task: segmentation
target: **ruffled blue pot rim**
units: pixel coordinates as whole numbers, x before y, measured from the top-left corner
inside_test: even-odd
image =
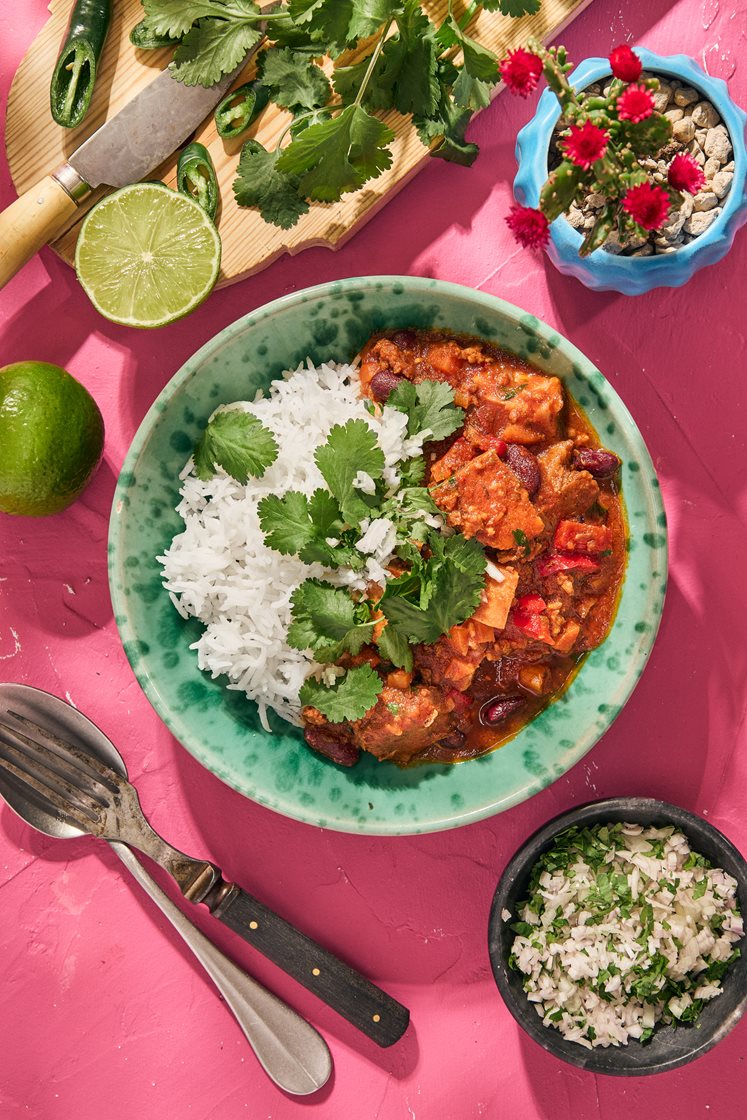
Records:
[[[674,78],[695,89],[715,107],[728,131],[733,148],[734,174],[731,189],[725,199],[722,212],[709,229],[676,252],[646,257],[620,257],[599,249],[585,258],[578,256],[583,237],[561,216],[551,224],[547,254],[561,273],[575,277],[591,289],[639,296],[657,287],[678,287],[684,284],[701,268],[721,260],[731,248],[737,231],[747,220],[745,125],[747,114],[734,103],[723,80],[709,76],[692,58],[680,54],[663,56],[644,48],[635,47],[645,70],[663,78]],[[551,137],[560,115],[560,105],[554,93],[547,88],[540,98],[534,118],[518,133],[516,147],[518,170],[514,182],[514,195],[521,204],[538,207],[542,187],[548,177],[548,154]],[[611,75],[609,59],[595,57],[584,60],[570,75],[569,81],[578,90]]]

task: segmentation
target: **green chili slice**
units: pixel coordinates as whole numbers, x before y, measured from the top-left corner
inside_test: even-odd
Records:
[[[224,138],[234,138],[246,130],[254,121],[269,101],[269,90],[257,81],[247,83],[230,92],[219,104],[215,112],[215,121],[218,134]]]
[[[141,50],[151,50],[174,46],[180,41],[167,35],[159,35],[149,28],[147,19],[143,19],[132,28],[129,35],[129,39],[132,45]]]
[[[65,39],[52,76],[50,88],[50,106],[53,119],[59,124],[69,128],[76,127],[84,118],[91,102],[100,58],[109,28],[111,13],[111,0],[77,0],[73,8]]]
[[[211,219],[215,219],[218,205],[219,193],[215,169],[209,153],[202,143],[192,142],[184,149],[179,158],[177,168],[177,187],[179,192],[196,200]]]

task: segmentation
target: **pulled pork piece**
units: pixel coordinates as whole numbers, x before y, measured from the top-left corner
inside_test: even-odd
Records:
[[[373,754],[381,760],[391,760],[405,765],[431,744],[446,736],[455,728],[456,722],[452,701],[448,700],[440,689],[426,686],[404,689],[384,686],[374,707],[361,719],[349,725],[356,745]]]
[[[600,554],[611,550],[612,544],[612,530],[606,525],[582,522],[571,520],[561,520],[556,529],[553,541],[554,547],[561,551],[585,554]]]
[[[574,446],[572,440],[566,440],[552,446],[537,456],[541,478],[540,487],[535,499],[535,505],[553,528],[560,519],[585,511],[598,500],[600,493],[599,485],[588,471],[571,468],[571,456]]]
[[[417,645],[413,650],[415,667],[424,679],[462,692],[470,687],[475,672],[494,642],[495,636],[493,628],[472,618],[454,627],[434,643]]]
[[[480,542],[497,550],[514,550],[519,540],[531,541],[544,531],[544,523],[515,474],[499,457],[494,449],[478,456],[459,468],[451,478],[430,488],[435,502],[446,513],[449,524],[458,529],[467,537],[476,537]]]

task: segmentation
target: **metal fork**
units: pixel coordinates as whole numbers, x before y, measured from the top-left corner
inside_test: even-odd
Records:
[[[403,1035],[409,1021],[409,1011],[395,1000],[235,884],[226,882],[216,864],[190,857],[165,841],[150,825],[144,815],[134,786],[97,758],[17,712],[9,709],[0,720],[0,768],[48,803],[61,818],[96,837],[122,842],[150,857],[173,877],[186,899],[207,905],[210,912],[381,1046],[389,1046]]]

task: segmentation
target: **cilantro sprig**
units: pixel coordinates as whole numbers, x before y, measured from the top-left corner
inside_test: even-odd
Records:
[[[217,467],[221,467],[238,482],[245,483],[249,477],[261,477],[277,458],[278,446],[274,436],[253,414],[234,409],[226,409],[215,413],[208,423],[193,452],[195,474],[203,481],[208,481],[215,475]]]
[[[309,678],[301,687],[299,698],[302,705],[315,707],[332,723],[360,719],[374,706],[383,686],[383,681],[368,663],[348,670],[333,686],[327,686],[313,678]]]
[[[239,205],[257,207],[265,220],[287,230],[308,211],[308,201],[334,202],[390,168],[393,132],[375,113],[393,109],[412,116],[421,139],[437,157],[469,166],[477,155],[477,146],[465,139],[465,130],[474,111],[486,105],[499,76],[497,56],[467,32],[481,8],[516,17],[538,10],[540,0],[486,0],[469,3],[458,17],[450,1],[445,19],[436,24],[420,0],[286,0],[265,13],[251,0],[143,0],[145,31],[178,41],[171,67],[175,78],[185,84],[210,86],[235,69],[264,34],[267,43],[260,55],[259,78],[275,103],[297,115],[280,137],[272,154],[254,144],[242,158],[234,189]],[[353,47],[361,55],[353,65],[335,65],[332,87],[320,63],[324,55],[334,60]],[[463,59],[459,66],[452,60],[460,52]]]
[[[408,437],[427,431],[431,440],[442,440],[464,425],[464,410],[454,404],[454,392],[449,384],[426,379],[416,385],[405,379],[396,386],[387,399],[387,405],[406,413],[408,417]]]

